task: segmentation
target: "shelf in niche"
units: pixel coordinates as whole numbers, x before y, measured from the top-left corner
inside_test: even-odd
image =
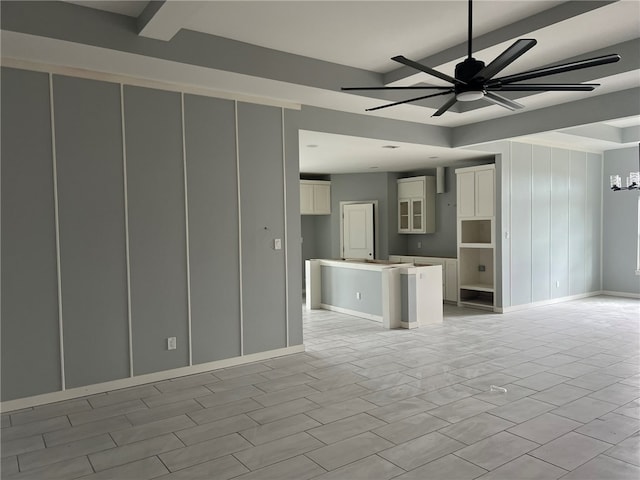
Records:
[[[464,244],[493,246],[492,229],[492,219],[460,219],[460,244]]]
[[[462,289],[481,292],[494,292],[494,288],[493,285],[489,284],[483,284],[480,283],[476,284],[461,284],[459,288]]]
[[[482,284],[478,285],[460,285],[460,295],[459,304],[464,305],[473,306],[492,309],[494,305],[494,301],[493,288]]]
[[[482,243],[461,243],[460,246],[462,248],[486,249],[492,249],[493,245],[492,244]]]

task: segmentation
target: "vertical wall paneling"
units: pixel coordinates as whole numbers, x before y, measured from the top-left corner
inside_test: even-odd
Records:
[[[511,185],[511,305],[518,305],[531,303],[532,280],[532,248],[531,241],[532,229],[531,225],[532,195],[531,179],[532,175],[532,145],[519,143],[512,143]]]
[[[610,175],[615,174],[627,177],[629,171],[636,171],[638,167],[638,145],[630,147],[606,151],[603,155],[603,173],[601,181],[602,210],[602,289],[606,292],[618,292],[624,294],[629,294],[640,298],[640,276],[636,275],[638,248],[638,191],[621,191],[615,192],[610,190],[608,180]]]
[[[569,277],[569,295],[577,295],[585,292],[585,263],[587,259],[585,254],[586,234],[585,216],[586,212],[586,193],[587,177],[586,152],[571,151],[570,156],[569,179],[569,253],[568,257]]]
[[[499,166],[501,181],[496,183],[497,190],[496,195],[496,203],[500,203],[500,207],[496,214],[496,237],[501,237],[497,243],[498,251],[501,252],[500,261],[495,260],[496,264],[495,272],[498,274],[494,284],[501,286],[496,293],[497,298],[494,301],[496,305],[506,307],[512,305],[510,279],[511,281],[511,249],[512,241],[510,237],[511,231],[511,206],[509,185],[511,180],[511,143],[502,153],[496,155],[496,165]]]
[[[53,87],[53,77],[50,73],[48,77],[49,87],[50,118],[51,130],[51,145],[53,172],[54,222],[55,228],[56,262],[58,309],[58,334],[60,350],[60,363],[61,385],[62,390],[66,390],[66,375],[64,347],[64,329],[63,308],[62,289],[61,266],[60,232],[59,215],[59,206],[58,183],[56,151],[56,141],[55,118]]]
[[[190,287],[193,363],[197,364],[239,356],[241,343],[240,328],[239,233],[238,227],[237,170],[235,136],[235,110],[233,101],[192,95],[184,95],[184,116],[186,175],[188,196]]]
[[[299,181],[300,177],[299,166],[299,126],[295,120],[297,111],[284,110],[284,152],[286,164],[286,171],[285,180],[287,192],[286,222],[287,228],[287,234],[286,251],[287,255],[288,311],[288,346],[299,345],[303,343],[302,311],[299,307],[302,296],[302,286],[304,282],[304,262],[296,263],[305,258],[301,250],[305,249],[305,253],[312,252],[314,258],[318,258],[315,247],[317,236],[321,234],[316,227],[316,216],[300,216],[300,210]],[[302,235],[302,222],[311,225],[311,236]],[[304,243],[300,242],[304,236]]]
[[[55,129],[55,153],[57,177],[62,295],[64,311],[64,357],[66,388],[72,388],[128,377],[129,371],[125,239],[120,94],[118,84],[60,76],[53,76],[53,90]]]
[[[551,299],[550,266],[551,204],[551,147],[532,145],[531,184],[532,188],[531,197],[531,282],[532,286],[531,301],[535,303]]]
[[[181,93],[180,99],[181,103],[181,124],[182,146],[183,173],[184,187],[185,229],[186,278],[187,298],[188,350],[189,365],[193,365],[192,321],[191,283],[190,261],[189,214],[188,187],[188,179],[186,157],[185,124],[184,93]]]
[[[587,292],[592,292],[601,290],[601,255],[602,187],[602,164],[602,156],[597,154],[587,153],[586,164],[586,202],[585,235],[585,287]]]
[[[125,86],[124,91],[127,163],[132,312],[134,371],[136,375],[188,366],[188,332],[187,311],[185,215],[184,172],[181,127],[181,94],[139,87]],[[168,351],[167,337],[177,337],[177,349]]]
[[[244,328],[243,333],[244,353],[246,354],[286,347],[285,271],[283,250],[274,249],[274,239],[284,239],[284,217],[282,195],[284,184],[282,172],[282,158],[283,152],[281,111],[277,108],[238,102],[238,144],[241,192],[242,256],[242,295]]]
[[[282,159],[283,194],[284,232],[283,246],[284,256],[285,278],[285,331],[286,345],[288,348],[290,344],[289,333],[289,278],[288,274],[289,270],[288,257],[288,230],[287,226],[288,222],[287,215],[287,174],[286,161],[285,138],[284,108],[280,110],[281,125]]]
[[[52,146],[49,77],[46,73],[24,71],[2,67],[1,89],[1,174],[1,297],[1,389],[3,401],[61,390],[58,295],[52,156]]]
[[[134,377],[133,356],[133,344],[132,323],[131,300],[131,280],[130,257],[129,227],[128,204],[128,186],[127,171],[126,148],[126,134],[124,110],[124,87],[122,83],[119,85],[120,93],[120,107],[121,125],[123,184],[124,217],[125,237],[126,282],[127,300],[127,317],[128,335],[129,365],[129,376]]]
[[[569,255],[569,232],[568,228],[569,222],[569,173],[570,151],[553,147],[552,152],[552,163],[551,222],[551,282],[552,298],[564,297],[568,295],[569,289],[568,283],[569,279],[568,259]]]
[[[240,356],[244,355],[244,307],[243,284],[243,263],[242,240],[242,207],[241,196],[242,192],[241,188],[239,138],[238,105],[238,101],[234,101],[234,134],[236,159],[236,183],[237,197],[238,219],[238,263],[239,297],[240,323]]]

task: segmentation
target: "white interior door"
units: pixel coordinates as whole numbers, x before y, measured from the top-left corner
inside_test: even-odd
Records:
[[[343,205],[342,226],[342,232],[343,258],[374,259],[374,203],[363,203],[361,204],[347,204]]]

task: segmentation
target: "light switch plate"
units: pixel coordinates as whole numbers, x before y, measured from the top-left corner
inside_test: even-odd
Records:
[[[275,239],[274,240],[274,249],[277,250],[281,250],[282,248],[282,244],[281,239],[277,238]]]

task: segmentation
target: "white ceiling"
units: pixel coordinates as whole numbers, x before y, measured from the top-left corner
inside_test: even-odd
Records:
[[[141,34],[167,40],[183,29],[214,35],[280,51],[386,75],[386,84],[410,85],[422,82],[437,85],[440,81],[397,64],[388,58],[401,54],[451,75],[456,64],[466,56],[467,1],[210,1],[196,2],[171,0],[164,3]],[[447,127],[463,126],[505,117],[516,119],[519,114],[640,86],[639,51],[636,59],[622,59],[637,65],[619,70],[605,66],[573,72],[571,82],[596,82],[602,85],[593,92],[541,93],[516,98],[526,107],[523,111],[512,112],[481,100],[472,104],[473,109],[459,113],[451,110],[440,117],[430,117],[444,100],[430,103],[402,105],[368,113],[364,109],[409,97],[405,93],[384,97],[376,93],[366,95],[342,92],[337,88],[320,88],[298,82],[281,81],[155,59],[136,59],[124,53],[103,52],[87,46],[57,44],[51,48],[39,42],[40,56],[55,57],[55,52],[75,49],[73,67],[90,68],[92,61],[104,55],[114,70],[124,74],[144,77],[151,70],[157,80],[180,81],[205,88],[215,84],[217,88],[305,105]],[[506,75],[565,61],[578,55],[593,56],[616,52],[606,48],[640,37],[640,0],[624,0],[613,2],[568,2],[541,0],[475,0],[474,5],[474,56],[488,63],[518,38],[535,38],[539,43],[499,74]],[[418,161],[423,168],[439,159],[442,164],[476,155],[473,151],[405,145],[393,150],[380,148],[380,142],[337,135],[303,132],[300,145],[319,144],[318,149],[301,148],[301,171],[324,169],[324,173],[343,171],[369,171],[373,165],[382,170],[412,170]],[[522,137],[531,142],[601,151],[626,145],[603,139],[551,131]],[[77,4],[137,18],[147,5],[147,1],[72,1]],[[558,16],[557,10],[583,3],[598,7],[573,16]],[[607,126],[621,129],[640,126],[640,117],[633,117]],[[6,49],[24,55],[29,38],[21,38]]]

